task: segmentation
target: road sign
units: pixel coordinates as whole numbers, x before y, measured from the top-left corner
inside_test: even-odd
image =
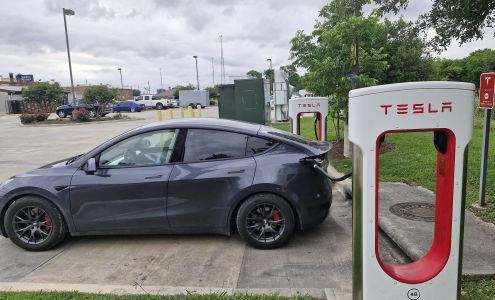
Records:
[[[490,130],[491,110],[494,106],[495,77],[495,73],[484,73],[480,75],[480,108],[485,109],[484,114],[484,123],[483,128],[484,128],[482,152],[480,174],[480,184],[478,204],[481,207],[485,206],[486,175],[487,167],[487,163],[489,140]]]
[[[480,77],[480,108],[492,109],[494,106],[494,101],[495,79],[495,73],[483,73]]]

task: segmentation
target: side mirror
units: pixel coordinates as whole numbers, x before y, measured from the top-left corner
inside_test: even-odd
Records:
[[[85,172],[89,174],[93,174],[95,173],[97,169],[96,166],[96,162],[95,158],[90,158],[86,163],[85,167],[84,168]]]

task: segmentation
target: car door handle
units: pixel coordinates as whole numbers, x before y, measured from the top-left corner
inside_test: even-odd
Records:
[[[245,172],[245,171],[243,168],[242,170],[230,171],[229,170],[228,174],[241,174]]]
[[[144,178],[146,179],[158,179],[162,177],[162,175],[156,175],[154,176],[148,176]]]

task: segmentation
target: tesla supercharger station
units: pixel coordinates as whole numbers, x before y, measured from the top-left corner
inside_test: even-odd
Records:
[[[300,134],[300,119],[303,113],[316,113],[318,120],[318,140],[322,141],[326,140],[327,125],[328,107],[328,98],[324,97],[298,97],[289,100],[289,114],[291,126],[291,132],[295,134]]]
[[[353,90],[349,93],[349,138],[353,145],[353,300],[444,299],[459,299],[463,236],[465,194],[466,150],[472,136],[473,118],[473,103],[475,86],[473,84],[454,82],[419,82],[394,84]],[[414,262],[406,264],[396,264],[382,261],[378,253],[379,157],[379,146],[386,133],[431,131],[435,133],[433,143],[437,150],[435,219],[433,242],[431,247],[423,257]]]

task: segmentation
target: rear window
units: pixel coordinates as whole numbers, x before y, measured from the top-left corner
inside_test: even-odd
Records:
[[[277,144],[276,142],[270,141],[262,138],[256,137],[249,137],[248,140],[246,150],[246,155],[253,155],[265,152]]]
[[[298,135],[293,134],[289,132],[273,128],[273,127],[262,126],[260,130],[266,134],[270,134],[276,136],[286,139],[312,147],[319,148],[322,146],[322,143],[312,140],[306,138]]]

